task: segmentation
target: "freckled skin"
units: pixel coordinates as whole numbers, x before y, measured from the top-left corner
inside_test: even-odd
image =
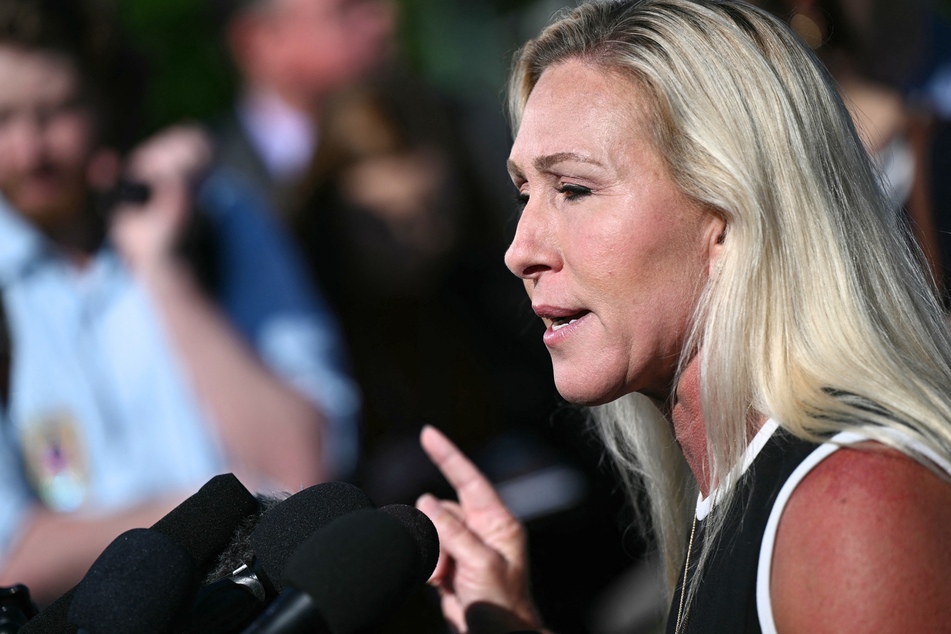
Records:
[[[806,477],[790,499],[778,529],[771,583],[774,614],[779,632],[904,632],[927,633],[947,632],[951,618],[951,586],[948,582],[948,572],[951,568],[951,486],[918,463],[897,452],[870,443],[862,449],[841,449],[825,460]]]

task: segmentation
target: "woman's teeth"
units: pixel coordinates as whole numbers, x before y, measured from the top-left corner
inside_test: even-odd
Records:
[[[569,320],[554,320],[551,327],[554,332],[568,325],[577,321],[578,319],[574,318]]]

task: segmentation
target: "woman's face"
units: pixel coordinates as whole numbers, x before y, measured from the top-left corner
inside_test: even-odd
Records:
[[[628,79],[571,59],[545,70],[531,94],[509,159],[509,170],[524,205],[515,237],[504,258],[509,269],[523,279],[535,312],[548,326],[542,338],[552,357],[556,386],[563,397],[573,402],[598,405],[635,390],[659,400],[668,396],[689,323],[720,246],[724,225],[721,218],[679,193],[652,141],[645,93]]]

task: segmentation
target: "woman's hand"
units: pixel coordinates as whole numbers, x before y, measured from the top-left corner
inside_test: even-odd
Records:
[[[520,523],[514,518],[484,475],[440,431],[428,426],[423,429],[420,440],[423,448],[457,492],[459,502],[439,500],[428,494],[421,496],[417,503],[418,508],[430,517],[437,529],[440,541],[439,560],[429,583],[439,590],[444,617],[457,632],[473,634],[498,634],[523,629],[540,628],[540,619],[532,602],[529,590],[525,532]]]

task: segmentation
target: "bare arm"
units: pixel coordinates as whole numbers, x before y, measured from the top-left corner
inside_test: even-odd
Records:
[[[33,598],[40,604],[48,603],[78,583],[89,567],[114,538],[129,529],[150,526],[176,506],[182,500],[170,498],[155,500],[121,513],[106,516],[84,517],[80,515],[55,513],[39,507],[33,510],[26,522],[23,532],[4,562],[0,574],[0,586],[11,586],[18,583],[27,584]]]
[[[830,456],[806,477],[790,499],[778,528],[771,581],[771,596],[778,630],[781,634],[839,632],[915,633],[945,632],[951,620],[951,585],[947,581],[951,563],[951,485],[909,458],[894,451],[876,447],[870,450],[842,449]]]
[[[326,478],[320,458],[321,431],[325,420],[316,406],[277,377],[263,364],[198,287],[189,269],[172,254],[172,246],[190,206],[188,183],[190,175],[204,164],[209,151],[206,139],[194,128],[186,128],[169,131],[134,154],[129,164],[132,175],[150,184],[154,193],[146,205],[119,210],[112,231],[113,238],[135,274],[152,297],[170,339],[194,389],[218,429],[235,471],[250,487],[260,483],[262,476],[289,490],[297,490]]]

